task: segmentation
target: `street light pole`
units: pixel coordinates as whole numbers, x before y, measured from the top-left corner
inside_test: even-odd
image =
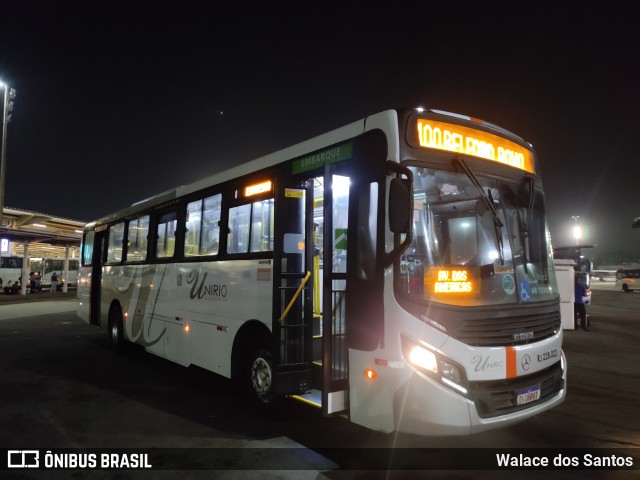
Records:
[[[571,216],[574,221],[573,235],[576,241],[576,245],[579,245],[579,242],[582,235],[582,230],[578,224],[578,219],[581,217],[577,216]]]
[[[3,98],[2,121],[2,144],[0,158],[0,229],[3,224],[3,215],[5,191],[5,174],[6,154],[7,132],[7,127],[11,117],[11,112],[13,108],[13,99],[15,98],[16,92],[13,88],[10,89],[8,85],[0,80],[0,86],[4,91]]]

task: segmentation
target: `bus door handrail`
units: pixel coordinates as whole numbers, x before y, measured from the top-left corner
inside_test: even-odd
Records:
[[[297,289],[291,300],[284,311],[279,319],[279,322],[282,323],[292,307],[295,301],[296,301],[307,282],[310,277],[311,273],[312,272],[308,271],[307,272],[300,285]]]

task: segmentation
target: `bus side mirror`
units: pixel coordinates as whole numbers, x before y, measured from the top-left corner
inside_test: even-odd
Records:
[[[390,229],[393,233],[406,234],[410,233],[410,224],[411,202],[410,188],[406,180],[398,178],[393,178],[390,183],[389,200],[389,221]]]
[[[408,247],[412,240],[412,223],[411,219],[412,211],[412,194],[413,174],[408,168],[392,161],[387,161],[387,167],[389,174],[395,175],[390,181],[388,195],[388,222],[390,231],[394,234],[394,247],[390,252],[386,253],[384,262],[385,266],[389,265]]]

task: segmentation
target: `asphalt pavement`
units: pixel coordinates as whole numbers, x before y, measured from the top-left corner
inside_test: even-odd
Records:
[[[45,293],[22,295],[0,295],[0,320],[7,319],[27,317],[55,313],[60,313],[74,310],[77,308],[76,291],[64,293]]]

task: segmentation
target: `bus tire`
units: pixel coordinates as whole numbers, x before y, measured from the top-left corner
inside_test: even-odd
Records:
[[[250,358],[249,367],[249,386],[253,397],[263,404],[269,403],[274,399],[273,388],[273,380],[272,357],[271,353],[266,348],[258,348]]]
[[[623,284],[622,288],[625,293],[629,293],[631,290],[631,288],[630,290],[628,286],[625,282],[625,284]]]
[[[109,312],[108,331],[110,342],[113,348],[117,351],[122,351],[125,343],[123,335],[123,320],[121,310],[117,305],[113,305]]]

